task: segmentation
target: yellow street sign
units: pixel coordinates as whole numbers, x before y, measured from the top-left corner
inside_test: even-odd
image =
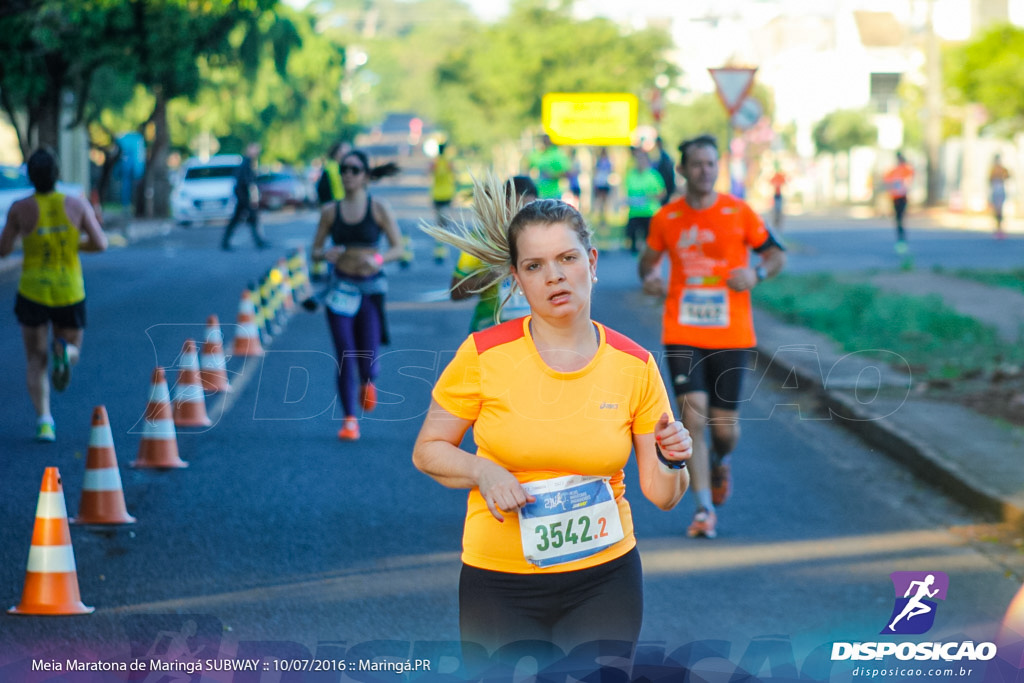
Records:
[[[638,103],[636,95],[626,93],[548,93],[542,99],[542,121],[544,130],[555,144],[562,145],[586,144],[591,145],[630,145],[631,133],[636,128]]]

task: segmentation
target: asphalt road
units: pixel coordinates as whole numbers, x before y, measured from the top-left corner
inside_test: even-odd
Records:
[[[330,341],[322,314],[295,313],[262,360],[229,359],[234,392],[207,405],[220,419],[208,430],[179,430],[178,445],[187,470],[132,470],[153,367],[174,365],[185,337],[202,338],[206,316],[217,313],[230,341],[241,290],[291,247],[307,245],[313,230],[313,214],[281,214],[267,228],[276,248],[257,252],[240,229],[232,254],[217,250],[220,226],[175,229],[170,236],[84,257],[90,320],[81,363],[67,392],[53,397],[58,443],[33,443],[33,413],[23,387],[24,357],[12,312],[2,313],[0,380],[4,408],[0,414],[0,593],[10,606],[19,600],[43,467],[59,466],[70,514],[78,509],[92,406],[105,404],[110,416],[128,510],[139,523],[115,528],[71,527],[82,599],[97,612],[80,617],[0,617],[0,681],[59,680],[31,670],[35,661],[130,662],[164,656],[171,662],[261,660],[258,670],[243,675],[207,669],[195,674],[142,671],[94,680],[339,680],[342,672],[284,673],[270,659],[323,660],[431,661],[432,672],[458,672],[456,595],[465,493],[443,488],[414,470],[409,457],[433,381],[466,334],[471,306],[443,299],[452,264],[434,265],[427,241],[415,236],[418,258],[410,270],[389,265],[391,345],[383,351],[380,407],[363,421],[363,438],[356,444],[339,443]],[[736,495],[720,512],[720,537],[713,541],[684,537],[694,504],[688,495],[674,512],[660,512],[640,495],[634,465],[627,470],[627,483],[645,567],[646,609],[641,662],[658,665],[669,654],[710,681],[726,680],[740,668],[768,679],[790,679],[798,673],[820,680],[849,680],[854,662],[827,662],[831,642],[877,640],[894,606],[894,571],[935,571],[948,573],[951,585],[927,639],[989,641],[1020,583],[996,544],[968,540],[978,520],[828,422],[814,405],[782,405],[769,379],[754,378],[734,466]],[[896,266],[889,226],[806,218],[787,224],[792,270],[863,270]],[[593,317],[656,351],[659,345],[658,305],[636,291],[633,260],[624,252],[601,255]],[[919,265],[999,265],[1007,252],[984,234],[917,230],[909,232]],[[16,277],[0,277],[0,301],[13,302]],[[396,680],[395,674],[346,671],[355,680]],[[403,230],[414,233],[414,220],[402,218]]]

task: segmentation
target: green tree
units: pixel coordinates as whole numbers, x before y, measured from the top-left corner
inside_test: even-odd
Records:
[[[818,153],[846,154],[847,168],[849,168],[851,151],[854,147],[873,145],[877,144],[878,134],[877,127],[872,123],[868,112],[861,110],[838,110],[829,114],[816,124],[812,132],[812,136]],[[853,181],[847,171],[847,190],[850,190],[849,183]]]
[[[827,115],[815,125],[812,135],[818,153],[831,153],[835,154],[849,152],[852,148],[857,146],[874,145],[877,141],[877,127],[871,122],[869,113],[861,110],[838,110]]]
[[[59,151],[59,133],[63,111],[73,112],[71,126],[82,121],[94,75],[98,69],[119,59],[124,51],[123,42],[117,39],[119,30],[125,23],[125,7],[114,0],[37,0],[13,4],[0,13],[0,34],[5,38],[0,43],[0,105],[14,126],[22,153],[26,156],[34,145],[48,145]]]
[[[170,210],[170,185],[167,166],[171,137],[168,119],[168,103],[176,97],[193,97],[201,85],[199,64],[201,59],[224,63],[241,62],[253,73],[257,67],[257,56],[262,38],[260,23],[265,14],[270,16],[278,0],[208,0],[201,6],[187,0],[163,0],[154,2],[132,0],[132,20],[127,41],[136,79],[153,97],[153,110],[141,128],[147,142],[146,164],[136,203],[136,213],[146,216],[167,216]]]
[[[414,3],[389,1],[374,3],[380,7],[379,25],[372,39],[350,32],[341,34],[338,39],[359,46],[369,54],[368,64],[348,73],[351,78],[366,80],[372,87],[372,97],[359,99],[360,115],[368,120],[379,119],[388,111],[409,111],[431,120],[439,119],[440,101],[437,91],[436,74],[451,47],[462,44],[481,30],[480,22],[460,0],[420,0]]]
[[[434,76],[438,118],[460,144],[486,149],[496,142],[517,139],[525,129],[536,129],[541,120],[543,95],[550,92],[631,92],[643,100],[659,73],[674,77],[677,71],[663,57],[672,44],[666,32],[654,29],[628,31],[602,17],[578,22],[572,15],[572,1],[552,3],[541,0],[516,0],[506,20],[488,27],[449,47]]]
[[[202,85],[194,98],[175,100],[170,108],[174,147],[198,153],[195,141],[215,135],[223,152],[240,152],[248,140],[259,140],[264,148],[263,159],[296,163],[321,155],[333,140],[353,137],[354,122],[349,119],[349,111],[339,100],[339,86],[345,74],[345,48],[328,34],[316,30],[316,17],[282,6],[275,11],[277,17],[267,32],[268,37],[250,58],[255,67],[240,64],[219,64],[200,59]],[[291,27],[282,34],[290,46],[286,60],[281,60],[280,38],[274,39],[277,25]]]
[[[947,97],[958,104],[981,103],[988,112],[992,126],[996,126],[1000,133],[1009,136],[1024,129],[1024,29],[1010,24],[1001,24],[993,27],[973,40],[947,50],[943,59],[943,78],[948,90]]]

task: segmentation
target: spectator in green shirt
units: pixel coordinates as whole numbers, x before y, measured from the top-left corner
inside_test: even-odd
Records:
[[[562,195],[561,179],[567,175],[571,167],[570,159],[564,152],[554,145],[548,135],[542,135],[540,139],[541,149],[535,151],[530,155],[529,166],[531,172],[535,174],[537,179],[536,183],[540,199],[550,198],[561,199]]]
[[[624,183],[626,200],[628,207],[628,220],[625,231],[627,243],[630,251],[635,254],[646,239],[651,218],[661,207],[661,202],[666,193],[665,184],[660,174],[651,165],[650,158],[642,148],[632,147],[633,164],[626,174]]]

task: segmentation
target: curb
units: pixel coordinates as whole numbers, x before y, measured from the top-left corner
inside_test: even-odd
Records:
[[[780,381],[795,378],[804,390],[821,400],[839,424],[891,459],[905,467],[918,478],[935,486],[959,502],[995,518],[1024,529],[1024,508],[993,490],[938,453],[932,446],[908,433],[892,421],[878,416],[865,409],[851,396],[825,387],[819,377],[794,364],[780,361],[773,348],[759,344],[756,348],[759,353],[773,359],[767,372]]]

